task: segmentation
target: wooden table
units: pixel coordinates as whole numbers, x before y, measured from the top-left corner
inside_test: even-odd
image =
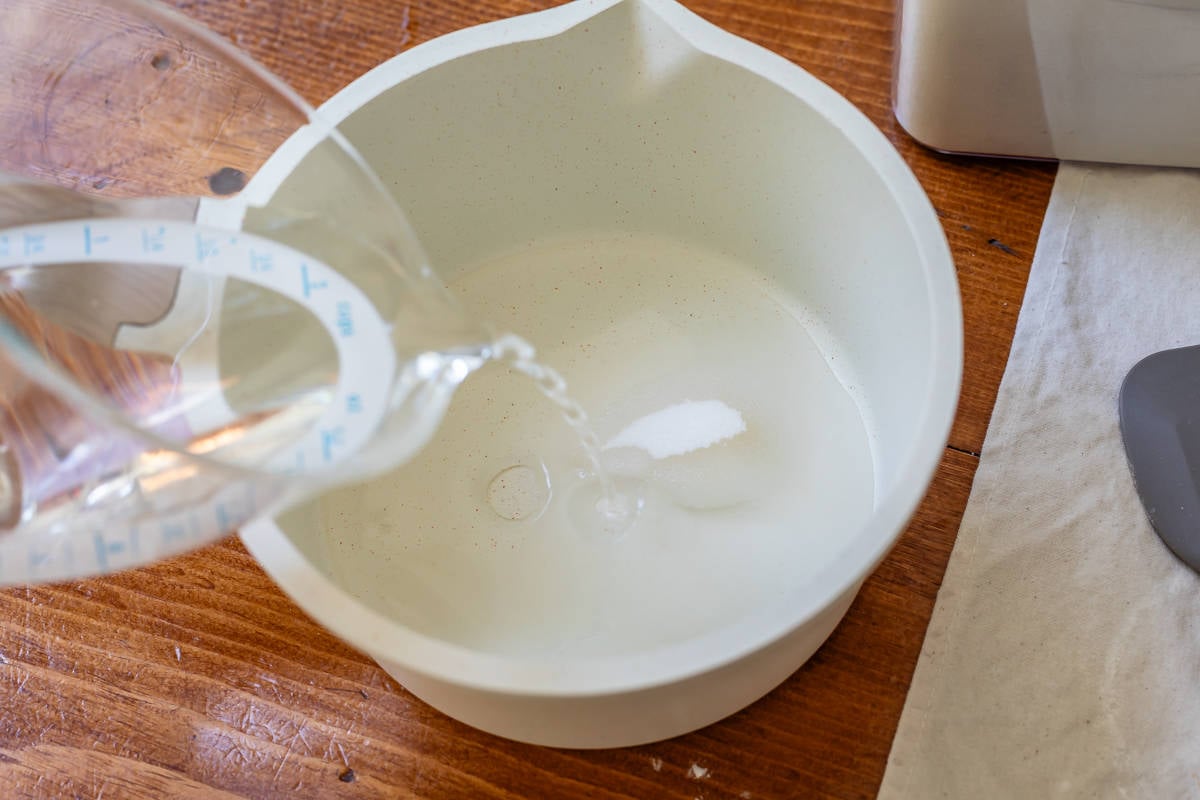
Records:
[[[943,220],[956,261],[965,305],[966,371],[958,418],[933,487],[899,545],[863,590],[842,625],[814,658],[767,698],[720,724],[668,742],[615,751],[573,752],[515,744],[469,729],[424,706],[369,661],[308,620],[266,577],[235,539],[144,571],[67,585],[0,592],[0,797],[181,797],[748,798],[871,797],[876,793],[938,588],[967,498],[1005,362],[1054,171],[1054,166],[946,157],[923,150],[899,128],[890,111],[893,10],[890,0],[685,0],[701,16],[792,59],[848,97],[883,129],[912,166]],[[398,50],[458,28],[553,5],[542,0],[423,0],[413,5],[362,0],[173,0],[182,10],[236,41],[316,104]],[[693,763],[709,771],[703,780],[688,776]]]

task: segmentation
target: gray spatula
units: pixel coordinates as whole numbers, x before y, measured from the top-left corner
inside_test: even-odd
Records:
[[[1144,359],[1134,366],[1124,381],[1119,398],[1120,427],[1134,483],[1154,529],[1172,551],[1193,569],[1200,571],[1200,345],[1156,353]]]

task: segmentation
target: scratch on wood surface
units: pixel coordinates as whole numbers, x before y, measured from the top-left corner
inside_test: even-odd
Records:
[[[286,751],[281,762],[280,770],[282,768],[282,764],[296,749],[296,742],[298,741],[304,746],[300,752],[302,756],[307,756],[311,755],[311,748],[304,736],[308,723],[305,719],[301,723],[292,736],[287,740]]]
[[[401,18],[400,29],[400,38],[397,47],[402,48],[408,44],[411,38],[410,27],[410,5],[406,4],[403,9]]]
[[[284,768],[292,751],[290,744],[289,746],[281,758],[272,779],[272,785],[277,784]]]
[[[232,764],[234,768],[240,769],[250,767],[253,763],[253,750],[249,751],[241,741],[230,738],[222,742],[214,744],[214,748],[219,754],[223,762]],[[226,749],[221,749],[220,744],[227,744]]]

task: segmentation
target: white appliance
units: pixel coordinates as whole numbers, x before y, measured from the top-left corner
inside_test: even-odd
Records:
[[[1200,167],[1200,0],[898,0],[895,112],[901,125],[926,146],[949,152],[1175,166]]]

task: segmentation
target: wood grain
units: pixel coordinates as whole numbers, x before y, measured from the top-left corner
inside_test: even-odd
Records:
[[[234,193],[285,138],[308,120],[302,108],[250,71],[230,64],[224,56],[225,46],[194,34],[159,6],[98,0],[4,0],[5,24],[0,27],[0,102],[0,169],[61,185],[79,192],[113,197],[188,196]]]
[[[861,798],[875,795],[933,603],[967,498],[1008,350],[1054,169],[1050,166],[942,156],[924,150],[901,131],[890,114],[892,4],[886,0],[688,0],[687,5],[717,24],[786,56],[846,95],[887,133],[916,172],[942,218],[959,270],[966,320],[966,370],[963,395],[951,442],[930,493],[892,555],[866,585],[840,628],[814,658],[776,691],[742,713],[697,733],[651,746],[598,752],[552,750],[505,742],[447,719],[416,700],[369,661],[305,618],[268,580],[234,539],[167,564],[98,580],[0,593],[0,795],[7,797],[148,797],[693,798]],[[180,8],[235,41],[316,103],[397,50],[456,28],[549,5],[531,0],[499,0],[485,6],[460,0],[377,4],[368,0],[175,0]],[[710,771],[701,780],[688,776],[693,764]]]

